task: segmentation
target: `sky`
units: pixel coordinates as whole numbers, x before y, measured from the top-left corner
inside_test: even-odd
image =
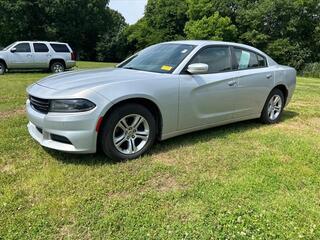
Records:
[[[145,5],[147,4],[147,0],[110,0],[109,5],[109,7],[116,10],[122,14],[125,18],[127,23],[132,24],[136,23],[139,19],[143,17]]]

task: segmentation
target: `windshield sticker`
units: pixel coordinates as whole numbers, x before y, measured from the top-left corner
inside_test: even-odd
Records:
[[[173,67],[167,65],[163,65],[161,68],[161,70],[167,71],[171,71]]]
[[[185,49],[180,52],[183,54],[184,54],[188,52],[188,49]]]

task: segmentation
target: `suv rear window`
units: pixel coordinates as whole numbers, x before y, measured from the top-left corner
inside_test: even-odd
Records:
[[[50,44],[52,48],[53,48],[55,52],[65,53],[69,53],[70,52],[68,47],[64,44]]]
[[[47,44],[39,43],[35,43],[33,44],[35,52],[49,52],[49,50],[47,46],[45,45]]]

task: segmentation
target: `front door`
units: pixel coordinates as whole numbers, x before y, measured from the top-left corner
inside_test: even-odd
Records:
[[[33,55],[31,51],[30,44],[28,43],[19,43],[11,48],[11,49],[15,49],[15,51],[10,51],[9,54],[9,59],[8,64],[9,68],[15,68],[19,69],[28,68],[32,67],[33,63]]]
[[[227,46],[210,46],[200,50],[189,64],[198,63],[203,63],[209,65],[208,73],[199,75],[183,74],[180,75],[180,87],[179,110],[179,130],[180,130],[204,126],[227,121],[232,119],[234,110],[234,92],[237,86],[236,85],[233,76],[231,64],[231,49]]]

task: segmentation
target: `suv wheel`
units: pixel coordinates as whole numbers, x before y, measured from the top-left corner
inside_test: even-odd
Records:
[[[154,117],[150,111],[142,105],[136,104],[127,104],[120,107],[111,113],[102,128],[99,140],[103,151],[109,158],[116,160],[123,160],[136,158],[148,151],[155,142],[156,134],[156,123]]]
[[[52,73],[59,73],[64,72],[65,68],[63,64],[64,63],[58,62],[53,62],[51,65],[50,69]]]
[[[3,75],[6,71],[6,67],[4,63],[0,62],[0,75]]]

